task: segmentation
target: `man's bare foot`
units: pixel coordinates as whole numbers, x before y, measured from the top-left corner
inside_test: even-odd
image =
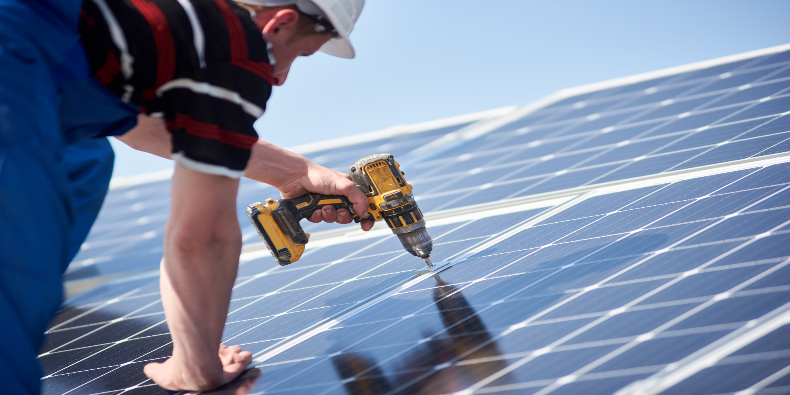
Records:
[[[218,354],[222,365],[211,371],[201,371],[187,361],[177,361],[173,356],[163,363],[149,363],[144,368],[144,373],[153,381],[162,388],[173,391],[203,391],[213,389],[231,381],[240,375],[252,361],[251,352],[243,351],[237,346],[229,347],[221,343]]]

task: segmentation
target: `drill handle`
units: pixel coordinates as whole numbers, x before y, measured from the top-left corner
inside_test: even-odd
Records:
[[[299,219],[308,218],[316,211],[327,205],[333,206],[336,209],[344,208],[348,210],[355,222],[359,223],[361,219],[353,209],[353,205],[345,195],[327,195],[315,193],[309,193],[300,197],[292,199],[285,199],[281,200],[281,204],[286,204]]]

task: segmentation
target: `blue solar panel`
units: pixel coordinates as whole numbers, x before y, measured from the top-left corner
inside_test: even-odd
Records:
[[[658,373],[790,302],[790,174],[788,170],[790,61],[785,53],[758,57],[566,97],[491,132],[408,165],[408,175],[435,242],[433,261],[446,265],[440,273],[424,273],[421,261],[405,253],[396,238],[388,233],[362,240],[334,238],[334,244],[311,244],[300,262],[281,268],[268,256],[246,254],[242,257],[223,340],[255,353],[256,364],[233,388],[245,386],[252,392],[309,394],[502,392],[507,393],[612,393]],[[142,276],[116,280],[69,300],[51,325],[40,359],[47,375],[42,383],[45,393],[158,392],[141,372],[146,362],[164,360],[172,350],[153,271]],[[161,257],[161,232],[169,207],[167,181],[111,191],[97,225],[65,278],[73,279],[155,269]],[[781,327],[723,356],[717,363],[674,384],[665,393],[731,393],[749,388],[788,389],[787,327]],[[309,154],[311,160],[343,171],[351,162],[374,151],[392,151],[398,158],[468,124],[462,124]],[[245,180],[239,194],[239,212],[249,202],[277,196],[276,189]],[[246,248],[253,249],[258,235],[242,220]],[[309,225],[309,233],[332,229],[327,225]],[[463,208],[452,214],[438,210]]]

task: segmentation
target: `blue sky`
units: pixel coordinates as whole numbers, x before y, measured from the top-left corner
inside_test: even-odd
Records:
[[[550,1],[500,0],[496,1],[438,0],[368,0],[351,38],[358,56],[352,60],[335,58],[321,53],[296,60],[286,85],[275,89],[264,117],[255,124],[261,138],[285,147],[378,130],[395,125],[420,122],[516,104],[528,104],[561,89],[783,44],[790,43],[790,1],[779,0],[747,1]],[[172,167],[172,162],[137,152],[114,140],[116,151],[116,175],[133,175]]]

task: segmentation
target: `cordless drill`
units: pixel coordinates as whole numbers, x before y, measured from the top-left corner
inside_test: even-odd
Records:
[[[429,258],[432,248],[432,239],[426,228],[424,218],[412,194],[412,186],[406,181],[398,163],[391,154],[378,154],[362,158],[351,166],[349,174],[350,178],[368,198],[368,218],[377,221],[384,220],[403,245],[404,249],[413,255],[424,259],[429,267],[433,266]],[[282,266],[298,261],[302,255],[310,235],[305,233],[299,222],[324,206],[331,205],[337,209],[344,208],[350,212],[355,222],[359,223],[363,219],[354,211],[352,203],[343,195],[327,195],[310,193],[294,199],[266,200],[266,204],[255,202],[247,207],[247,215],[274,258]]]

